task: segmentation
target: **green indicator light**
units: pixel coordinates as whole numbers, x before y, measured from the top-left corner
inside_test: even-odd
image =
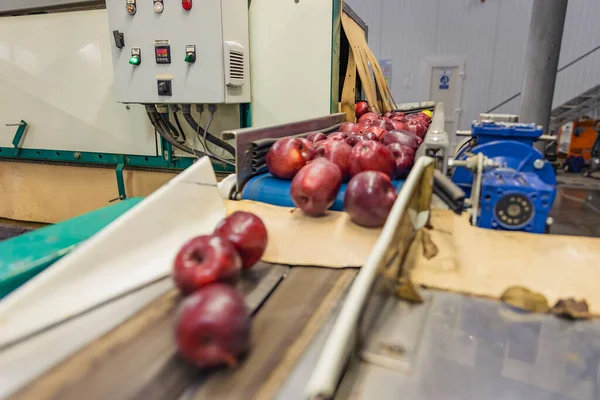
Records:
[[[134,55],[130,57],[129,63],[132,65],[136,66],[140,65],[141,61],[139,56],[135,55]]]
[[[190,63],[194,63],[196,60],[196,55],[194,53],[188,52],[185,57],[185,62]]]

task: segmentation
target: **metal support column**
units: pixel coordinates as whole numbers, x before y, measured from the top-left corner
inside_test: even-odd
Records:
[[[543,126],[544,132],[547,133],[550,117],[563,31],[567,8],[568,0],[534,0],[528,42],[525,77],[524,77],[520,115],[520,122],[530,123],[532,122]],[[538,143],[535,147],[544,146],[544,143]]]

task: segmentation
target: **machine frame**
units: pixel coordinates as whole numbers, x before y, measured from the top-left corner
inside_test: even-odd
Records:
[[[12,140],[13,147],[0,147],[0,159],[15,161],[35,162],[52,164],[109,167],[115,167],[120,200],[128,197],[122,188],[122,168],[159,169],[180,171],[187,168],[195,161],[194,157],[181,156],[172,149],[171,145],[163,139],[157,136],[157,155],[139,155],[127,153],[120,153],[39,148],[28,148],[23,146],[27,139],[27,118],[22,116],[14,116],[14,122],[7,116],[4,122],[8,125],[15,126],[15,133]],[[13,16],[77,10],[96,9],[104,6],[104,1],[92,0],[31,0],[23,1],[12,0],[3,3],[0,7],[0,17],[9,18]],[[341,26],[340,17],[342,10],[339,1],[332,1],[331,62],[330,112],[337,112],[339,98],[340,70],[340,62]],[[252,126],[252,110],[251,103],[240,103],[239,108],[239,128],[246,128]],[[362,27],[367,31],[366,25],[346,3],[342,8]],[[213,165],[218,173],[233,173],[233,168],[217,162]]]

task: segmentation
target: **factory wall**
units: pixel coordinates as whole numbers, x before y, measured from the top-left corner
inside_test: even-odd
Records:
[[[378,59],[392,59],[392,92],[397,102],[428,100],[429,88],[422,77],[427,58],[434,57],[465,57],[465,72],[461,105],[460,129],[468,129],[472,120],[476,119],[479,113],[487,111],[515,95],[520,93],[523,81],[527,43],[533,0],[488,0],[483,3],[478,0],[346,0],[369,26],[369,43]],[[600,0],[574,0],[569,2],[559,65],[559,69],[600,45]],[[600,82],[600,49],[558,73],[553,105],[559,105]],[[505,113],[518,113],[521,100],[520,96],[494,111]]]

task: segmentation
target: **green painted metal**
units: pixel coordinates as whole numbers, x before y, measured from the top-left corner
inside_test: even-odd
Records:
[[[27,125],[26,121],[22,120],[21,120],[19,124],[6,124],[6,126],[16,126],[18,127],[14,137],[12,141],[12,143],[17,154],[19,154],[21,149],[20,146],[22,139],[26,129]]]
[[[252,103],[243,103],[239,105],[240,117],[240,128],[247,128],[252,126],[251,104]]]
[[[27,149],[19,147],[27,124],[24,120],[12,126],[18,126],[13,142],[14,147],[0,147],[0,159],[21,160],[31,160],[35,161],[98,165],[105,166],[116,166],[123,163],[126,167],[143,168],[156,168],[182,170],[187,168],[195,162],[195,157],[174,157],[173,146],[167,141],[160,137],[161,154],[156,156],[125,155],[112,153],[90,152],[63,150]],[[240,127],[251,127],[251,112],[250,103],[242,103],[240,107]],[[213,160],[212,163],[216,173],[234,173],[236,168]],[[164,115],[168,117],[168,112]]]
[[[52,162],[82,164],[89,164],[105,166],[116,166],[124,160],[125,166],[137,168],[156,168],[182,170],[192,165],[195,159],[190,157],[169,157],[165,160],[162,156],[123,155],[108,153],[86,152],[59,150],[29,149],[21,149],[20,153],[14,148],[0,147],[0,159],[21,160],[30,160],[46,162]],[[215,162],[213,162],[214,170],[219,173],[229,173],[234,172],[234,168]]]
[[[339,89],[340,81],[339,77],[340,69],[340,53],[341,31],[341,6],[342,2],[339,0],[333,0],[332,7],[332,28],[331,51],[331,71],[330,113],[337,113],[339,106]]]
[[[121,164],[118,164],[115,171],[116,171],[116,177],[119,196],[118,199],[120,200],[124,200],[127,198],[124,181],[123,174],[123,170],[125,165],[123,163],[119,163]]]
[[[35,230],[7,240],[0,242],[0,299],[8,294],[32,278],[72,250],[78,245],[92,236],[144,199],[139,197],[135,197],[123,201],[60,223]]]
[[[173,162],[173,151],[172,144],[168,142],[168,141],[161,137],[162,149],[163,157],[169,164]]]

